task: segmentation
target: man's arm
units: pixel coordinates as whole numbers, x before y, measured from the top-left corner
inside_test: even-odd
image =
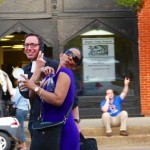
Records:
[[[105,99],[106,100],[105,103],[101,108],[101,109],[103,112],[107,112],[109,108],[109,98],[106,94]]]
[[[79,133],[80,131],[80,123],[79,110],[79,106],[75,106],[77,107],[73,108],[72,113],[73,111],[74,120],[78,129]]]
[[[123,90],[120,95],[121,99],[124,100],[128,92],[130,80],[129,78],[125,77],[124,82],[124,86]]]
[[[77,126],[79,133],[80,131],[80,119],[79,112],[79,108],[78,103],[79,105],[79,99],[77,95],[75,95],[73,104],[72,113],[73,111],[74,120]]]

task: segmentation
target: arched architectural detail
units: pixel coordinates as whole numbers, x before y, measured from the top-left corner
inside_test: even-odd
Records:
[[[0,38],[2,38],[6,36],[7,35],[9,35],[15,32],[20,33],[22,32],[27,33],[31,33],[33,32],[38,34],[42,36],[45,43],[47,45],[50,47],[52,47],[53,43],[53,39],[51,38],[48,39],[48,41],[46,37],[47,35],[44,36],[43,34],[40,34],[38,30],[39,30],[39,28],[35,28],[34,31],[29,25],[28,27],[24,21],[16,21],[18,22],[14,22],[14,24],[13,24],[6,29],[6,28],[4,25],[0,33]],[[6,32],[1,32],[4,31]]]
[[[63,36],[63,38],[58,41],[60,41],[60,45],[64,45],[69,41],[77,36],[78,36],[84,33],[94,29],[99,30],[103,30],[114,33],[115,34],[119,36],[123,37],[132,41],[133,41],[134,44],[137,44],[137,42],[134,35],[136,34],[136,33],[135,29],[134,31],[130,31],[131,27],[127,28],[127,26],[124,26],[124,29],[119,23],[118,26],[115,22],[115,24],[109,24],[108,18],[107,20],[103,19],[96,19],[92,20],[89,22],[88,18],[87,21],[85,20],[82,24],[82,22],[79,21],[81,20],[75,20],[77,21],[76,23],[72,22],[70,22],[70,26],[72,26],[72,30],[71,28],[68,28],[68,30],[67,35],[66,33],[64,38]],[[78,26],[74,27],[73,28],[74,24],[78,24]],[[126,20],[122,20],[122,22],[126,23]],[[135,24],[131,24],[132,27]],[[75,34],[74,31],[77,31]],[[84,23],[86,22],[86,24]]]

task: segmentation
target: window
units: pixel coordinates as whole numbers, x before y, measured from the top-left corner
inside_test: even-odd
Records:
[[[101,30],[95,32],[95,30],[91,30],[93,31],[88,32],[76,37],[68,42],[65,46],[65,49],[72,47],[77,47],[81,49],[83,56],[83,61],[81,67],[75,73],[76,91],[78,96],[94,96],[105,95],[105,93],[106,89],[111,88],[116,92],[116,94],[120,93],[122,91],[124,84],[124,79],[126,76],[130,78],[132,80],[134,76],[133,66],[133,55],[132,44],[129,40],[124,38],[125,37],[120,37],[114,34],[107,31]],[[133,82],[130,86],[129,90],[128,95],[133,96],[134,94],[134,85]]]

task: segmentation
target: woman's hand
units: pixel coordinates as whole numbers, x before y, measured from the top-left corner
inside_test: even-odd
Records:
[[[21,76],[23,79],[18,81],[18,83],[22,82],[23,84],[20,86],[19,87],[20,90],[22,90],[26,88],[28,88],[30,90],[34,90],[34,89],[37,85],[31,80],[26,77],[25,75],[21,75]]]
[[[54,68],[47,66],[45,67],[43,67],[39,70],[43,73],[44,73],[45,76],[49,76],[52,72],[54,74],[55,73]]]
[[[40,86],[43,87],[45,86],[43,85],[45,85],[47,81],[47,77],[49,77],[51,73],[54,74],[55,70],[54,72],[54,68],[47,66],[46,67],[42,67],[40,70],[44,75],[45,76],[46,76],[41,82]]]

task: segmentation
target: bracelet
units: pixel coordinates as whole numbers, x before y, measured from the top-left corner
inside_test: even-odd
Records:
[[[44,90],[44,89],[41,88],[40,93],[38,94],[41,98],[41,95]]]
[[[78,119],[74,119],[75,122],[80,123],[80,118]]]

